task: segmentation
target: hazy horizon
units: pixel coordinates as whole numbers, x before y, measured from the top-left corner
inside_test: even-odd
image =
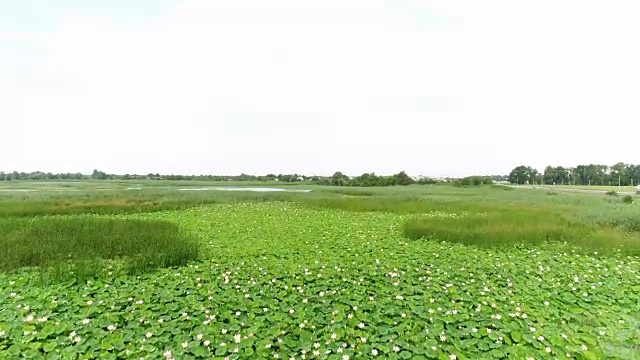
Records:
[[[329,175],[338,170],[353,176],[368,172],[452,177],[506,174],[517,165],[529,165],[541,170],[548,165],[640,163],[640,156],[635,147],[640,116],[640,48],[634,45],[640,32],[640,3],[632,1],[513,1],[327,0],[320,2],[293,0],[258,1],[160,0],[79,2],[70,0],[26,0],[0,3],[0,128],[1,135],[0,171],[90,172],[94,169],[120,174],[245,174],[289,173]]]

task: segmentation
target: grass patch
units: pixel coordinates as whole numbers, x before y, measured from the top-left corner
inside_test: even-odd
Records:
[[[404,237],[415,240],[423,238],[478,246],[491,246],[538,245],[546,243],[562,243],[566,242],[588,251],[601,251],[618,250],[630,254],[640,254],[640,242],[637,238],[610,228],[604,228],[559,218],[554,219],[523,212],[522,213],[456,216],[435,216],[411,218],[404,223],[403,230]]]
[[[71,272],[80,279],[95,276],[102,270],[103,260],[112,260],[125,267],[128,273],[139,274],[161,267],[185,265],[189,260],[194,260],[198,254],[198,243],[174,223],[163,221],[85,217],[42,217],[30,219],[12,218],[0,220],[0,270],[9,271],[24,267],[35,267],[48,268],[60,273]]]
[[[153,189],[145,191],[111,191],[101,192],[97,191],[56,193],[40,193],[14,194],[0,197],[0,217],[28,217],[50,215],[70,215],[89,214],[106,215],[140,213],[170,210],[180,210],[208,204],[270,201],[290,199],[300,194],[284,193],[265,193],[214,191],[182,191]]]
[[[357,189],[353,188],[335,188],[337,189],[332,189],[322,190],[326,192],[338,194],[352,196],[362,196],[364,197],[371,196],[375,195],[375,192],[370,190]]]

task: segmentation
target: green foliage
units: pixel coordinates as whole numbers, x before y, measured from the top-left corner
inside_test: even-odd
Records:
[[[69,269],[77,274],[81,273],[81,277],[92,276],[100,273],[101,260],[120,260],[131,273],[141,273],[160,267],[185,265],[189,260],[194,260],[198,253],[198,243],[175,224],[166,221],[105,218],[82,216],[80,217],[41,217],[29,219],[17,218],[0,219],[0,270],[7,271],[22,267],[51,267],[59,269]]]
[[[610,190],[606,192],[605,191],[605,195],[612,196],[618,196],[618,192],[614,190]]]
[[[529,166],[520,165],[514,168],[510,173],[508,177],[509,181],[513,184],[530,184],[534,183],[536,178],[538,174],[537,170],[536,170]]]
[[[575,167],[551,166],[547,166],[541,175],[534,169],[528,166],[519,166],[513,169],[509,177],[509,181],[513,183],[524,184],[543,183],[549,185],[567,185],[571,184],[575,185],[618,186],[634,186],[640,184],[640,164],[627,164],[620,162],[610,166],[602,164],[582,164]]]
[[[405,172],[402,171],[398,173],[390,176],[380,176],[373,173],[365,173],[356,177],[349,177],[339,172],[334,173],[330,178],[323,178],[317,179],[314,183],[318,185],[344,186],[361,187],[375,187],[396,186],[400,185],[403,186],[415,184],[417,182]],[[435,182],[427,179],[421,179],[422,181],[417,183],[424,185]]]
[[[488,176],[469,176],[455,181],[454,180],[453,185],[459,187],[479,186],[486,185],[493,185],[493,180]]]
[[[279,203],[212,204],[183,210],[126,215],[120,218],[174,222],[195,235],[209,250],[207,258],[176,269],[162,269],[139,276],[128,276],[116,271],[86,283],[63,282],[44,286],[36,285],[39,273],[31,269],[0,275],[0,292],[3,296],[0,318],[0,359],[39,358],[163,359],[169,357],[176,359],[229,359],[296,358],[313,358],[314,351],[328,358],[372,358],[375,352],[380,359],[452,359],[490,359],[563,358],[567,352],[577,359],[631,359],[636,355],[640,319],[637,311],[640,289],[636,276],[639,258],[614,253],[606,256],[578,253],[572,245],[557,243],[498,248],[469,246],[441,241],[408,241],[403,237],[402,224],[415,216],[381,212],[361,212]],[[552,200],[564,205],[574,198],[535,196],[524,191],[506,192],[484,188],[465,190],[448,188],[433,190],[430,196],[441,198],[428,206],[463,207],[454,200],[463,193],[469,207],[493,209],[492,201],[527,204],[543,213]],[[389,189],[383,193],[391,199],[419,189]],[[450,211],[441,211],[429,219],[445,218]],[[368,203],[367,198],[350,198],[355,203]],[[515,215],[514,222],[525,222],[524,218]]]
[[[632,204],[634,201],[633,196],[629,195],[626,195],[621,199],[622,203],[627,204]]]
[[[514,187],[500,184],[493,184],[490,186],[494,189],[496,189],[510,191],[516,190]]]
[[[510,213],[477,214],[461,213],[433,213],[410,219],[404,224],[403,232],[406,237],[414,240],[422,238],[459,243],[467,245],[508,247],[510,246],[537,245],[549,242],[568,243],[580,248],[581,252],[590,252],[594,251],[607,252],[615,251],[633,254],[640,254],[640,242],[636,237],[586,224],[559,219],[555,220],[543,214],[537,214],[526,211],[515,211]]]

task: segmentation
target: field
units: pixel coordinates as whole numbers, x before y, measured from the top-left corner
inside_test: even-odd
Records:
[[[640,359],[640,204],[625,204],[619,197],[492,186],[461,188],[443,185],[378,188],[353,188],[288,185],[287,189],[313,189],[311,193],[276,192],[178,191],[179,187],[221,185],[159,182],[116,182],[2,184],[2,189],[41,190],[0,193],[0,359],[212,359],[351,359],[362,358],[409,359]]]
[[[583,190],[604,191],[602,192],[610,191],[614,191],[624,193],[636,193],[636,186],[613,186],[595,185],[591,186],[571,185],[549,185],[545,184],[543,185],[536,185],[538,186],[552,189],[563,190]]]

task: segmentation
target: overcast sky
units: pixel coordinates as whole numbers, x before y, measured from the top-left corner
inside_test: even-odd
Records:
[[[551,0],[526,1],[331,0],[180,0],[0,0],[0,170],[71,172],[91,172],[95,167],[110,173],[283,173],[330,174],[337,170],[350,174],[407,172],[414,175],[449,176],[507,173],[519,163],[534,166],[627,162],[640,163],[640,1]]]

